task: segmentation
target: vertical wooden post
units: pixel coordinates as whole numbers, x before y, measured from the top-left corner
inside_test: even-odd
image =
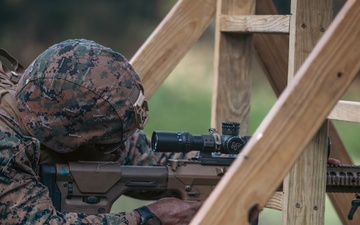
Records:
[[[264,72],[273,88],[274,92],[279,96],[286,86],[288,62],[288,51],[289,43],[288,36],[282,35],[272,35],[254,34],[254,43],[255,49],[258,54],[260,60],[259,62],[263,64]],[[343,225],[350,225],[360,224],[360,213],[355,213],[353,220],[348,220],[349,207],[351,202],[354,198],[354,193],[327,193]],[[330,122],[329,131],[332,149],[333,149],[329,156],[340,160],[342,164],[353,164],[353,163],[334,125]],[[262,15],[277,14],[274,4],[272,0],[263,0],[257,1],[256,8],[256,14]],[[347,0],[334,0],[334,7],[335,11],[334,14],[340,10],[346,1]]]
[[[252,34],[226,33],[220,32],[219,17],[221,14],[234,15],[249,15],[255,13],[255,0],[218,0],[216,15],[215,47],[214,60],[214,76],[211,126],[220,130],[222,121],[241,122],[240,134],[247,134],[248,128],[248,119],[250,108],[250,99],[251,81],[250,74],[252,53],[251,55],[252,45]]]
[[[326,171],[328,126],[326,121],[316,136],[299,159],[284,181],[283,216],[283,225],[295,225],[310,224],[319,225],[324,224],[325,203],[326,189]],[[333,19],[332,10],[332,1],[314,0],[292,0],[291,5],[291,14],[289,40],[289,54],[288,81],[292,80],[295,74],[312,50]]]

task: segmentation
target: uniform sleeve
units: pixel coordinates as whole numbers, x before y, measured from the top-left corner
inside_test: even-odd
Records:
[[[70,213],[60,212],[55,209],[49,196],[48,189],[40,182],[37,171],[37,165],[40,153],[39,144],[35,139],[21,137],[21,133],[14,131],[9,125],[7,121],[4,121],[0,115],[0,211],[0,224],[29,225],[36,224],[78,224],[84,225],[89,224],[122,225],[133,225],[137,224],[135,215],[132,211],[113,214],[88,215],[81,213]]]
[[[167,160],[167,154],[155,153],[151,148],[151,141],[147,138],[146,134],[139,130],[137,130],[125,143],[125,151],[123,151],[122,158],[120,159],[123,164],[128,165],[149,166],[160,165],[164,165]]]

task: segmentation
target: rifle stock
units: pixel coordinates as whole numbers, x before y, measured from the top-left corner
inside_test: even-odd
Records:
[[[227,166],[219,166],[201,165],[200,163],[184,160],[174,160],[167,166],[123,166],[116,162],[70,162],[67,164],[43,164],[41,167],[41,180],[49,189],[50,195],[57,210],[69,212],[81,212],[89,214],[96,214],[109,212],[114,201],[124,194],[133,197],[145,200],[156,200],[165,197],[176,197],[188,201],[198,201],[205,200],[210,194],[226,170]]]
[[[96,214],[110,212],[113,202],[123,195],[126,195],[144,200],[157,200],[164,197],[176,197],[188,201],[203,201],[209,196],[227,169],[229,165],[214,165],[202,164],[201,161],[193,160],[170,160],[168,166],[124,166],[116,162],[70,162],[67,164],[45,164],[41,165],[41,180],[49,189],[50,195],[57,210],[69,212],[81,212],[89,214]],[[327,192],[340,192],[356,193],[360,192],[360,167],[353,165],[340,165],[338,166],[328,166],[327,179]],[[283,190],[280,184],[278,191]]]

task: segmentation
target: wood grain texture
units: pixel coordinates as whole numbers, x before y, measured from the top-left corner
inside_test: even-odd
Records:
[[[287,84],[288,65],[289,47],[289,40],[288,35],[262,34],[254,34],[254,43],[256,55],[258,58],[259,63],[268,79],[271,86],[276,95],[279,96],[284,89],[286,88]],[[278,13],[272,0],[261,0],[256,2],[256,15],[273,15]]]
[[[289,34],[289,22],[290,16],[286,15],[236,15],[232,16],[226,15],[221,15],[219,19],[220,19],[220,31],[225,32],[230,32],[253,33],[278,33]]]
[[[144,85],[146,98],[150,99],[151,97],[164,81],[175,67],[196,42],[208,26],[215,15],[216,0],[199,0],[195,1],[189,0],[179,0],[159,25],[132,58],[130,62],[142,79]]]
[[[273,89],[277,96],[279,96],[285,88],[287,83],[288,59],[288,44],[289,40],[287,35],[267,35],[254,34],[254,43],[258,58]],[[360,224],[360,213],[356,213],[351,221],[346,218],[349,211],[349,204],[354,198],[354,194],[350,193],[334,194],[336,193],[327,193],[343,225],[351,225]],[[336,129],[330,120],[329,132],[332,144],[332,150],[329,156],[338,159],[344,164],[353,164],[353,163]],[[277,14],[275,7],[272,0],[263,0],[257,1],[256,10],[256,14],[262,15]],[[346,0],[335,0],[336,12],[338,12],[342,7]],[[277,198],[273,198],[275,201]]]
[[[283,207],[283,220],[282,224],[293,225],[313,224],[316,225],[324,224],[325,216],[326,176],[327,152],[327,135],[328,127],[327,123],[324,123],[313,140],[306,148],[305,152],[300,157],[284,181],[283,188],[284,186]]]
[[[291,225],[316,224],[324,224],[325,214],[326,178],[327,150],[328,125],[327,120],[321,127],[314,138],[300,157],[284,181],[283,216],[283,220],[282,224]],[[288,80],[292,80],[295,74],[313,49],[316,44],[330,24],[333,18],[333,6],[332,1],[314,0],[293,0],[291,3],[291,14],[289,40],[289,65]]]
[[[341,100],[338,103],[331,112],[329,116],[327,117],[330,119],[341,121],[351,122],[355,122],[360,123],[360,102],[348,101]]]
[[[360,13],[360,1],[348,0],[342,10],[301,67],[292,81],[285,90],[246,146],[231,166],[228,171],[190,224],[249,224],[248,217],[249,210],[254,206],[262,208],[302,153],[340,97],[351,83],[360,68],[360,63],[358,59],[360,55],[360,45],[356,44],[360,37]]]
[[[213,89],[211,127],[214,127],[221,131],[221,122],[228,121],[240,122],[240,135],[248,134],[248,126],[250,107],[251,77],[250,77],[252,49],[252,35],[246,34],[225,33],[220,31],[220,15],[247,15],[255,13],[255,0],[219,0],[217,5],[216,20],[215,43]]]

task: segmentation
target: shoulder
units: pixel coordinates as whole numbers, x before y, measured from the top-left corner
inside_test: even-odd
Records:
[[[7,114],[2,110],[0,108],[0,139],[1,143],[0,160],[0,167],[2,171],[6,170],[10,170],[13,168],[21,168],[25,169],[22,172],[33,174],[36,169],[36,164],[40,155],[40,144],[37,139],[30,137],[24,136],[20,128],[11,116]],[[28,166],[31,165],[31,167]]]

